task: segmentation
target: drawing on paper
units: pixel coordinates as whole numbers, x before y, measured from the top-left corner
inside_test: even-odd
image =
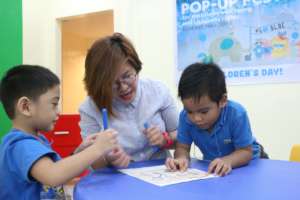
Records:
[[[125,169],[118,170],[121,171],[121,172],[134,177],[150,183],[154,184],[158,186],[163,186],[184,182],[188,182],[188,181],[204,179],[216,177],[216,176],[211,174],[207,174],[207,172],[198,169],[194,169],[190,168],[186,171],[184,172],[176,171],[174,172],[168,171],[164,165],[159,165],[161,166],[147,167],[139,168]]]

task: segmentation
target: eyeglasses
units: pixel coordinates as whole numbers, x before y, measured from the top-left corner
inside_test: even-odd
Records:
[[[113,90],[116,90],[120,88],[121,86],[121,84],[131,85],[136,79],[137,74],[135,73],[129,73],[127,74],[126,74],[114,82],[112,86]]]

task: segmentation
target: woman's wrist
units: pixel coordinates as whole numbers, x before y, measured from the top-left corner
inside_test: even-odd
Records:
[[[162,134],[164,138],[165,142],[165,144],[161,147],[164,149],[168,149],[172,147],[174,143],[174,142],[170,136],[167,132],[163,132]]]

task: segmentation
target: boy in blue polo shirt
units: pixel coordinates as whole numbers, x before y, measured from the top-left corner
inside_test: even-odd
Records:
[[[87,148],[74,155],[64,159],[60,159],[59,155],[52,150],[49,143],[46,138],[39,134],[39,131],[48,131],[52,129],[58,117],[58,103],[60,98],[59,83],[58,77],[49,70],[39,66],[21,65],[12,68],[5,74],[0,83],[0,99],[8,116],[12,121],[13,128],[2,140],[0,147],[0,200],[17,200],[22,199],[26,200],[51,199],[65,199],[62,189],[52,189],[60,185],[77,176],[95,161],[109,151],[116,147],[117,142],[115,131],[109,130],[96,134],[82,145]]]
[[[190,156],[189,158],[190,147],[193,142],[201,150],[204,160],[209,160],[210,162],[208,169],[208,173],[214,173],[221,176],[227,175],[232,169],[246,164],[252,159],[260,157],[261,152],[261,148],[253,136],[246,110],[239,104],[233,101],[227,99],[227,94],[224,73],[218,66],[212,63],[206,64],[196,63],[187,67],[183,72],[179,82],[178,91],[178,96],[181,98],[184,108],[180,115],[176,147],[174,157],[166,160],[167,169],[184,171],[188,168]]]

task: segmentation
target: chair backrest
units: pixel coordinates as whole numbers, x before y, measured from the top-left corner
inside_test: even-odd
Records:
[[[293,161],[300,162],[300,144],[295,144],[294,146],[293,144],[290,154],[290,159],[288,160]]]
[[[45,136],[51,143],[52,148],[62,157],[64,157],[68,156],[79,146],[82,141],[82,139],[80,133],[79,120],[80,122],[80,115],[78,114],[62,114],[57,121],[52,131],[42,133],[45,135]]]

